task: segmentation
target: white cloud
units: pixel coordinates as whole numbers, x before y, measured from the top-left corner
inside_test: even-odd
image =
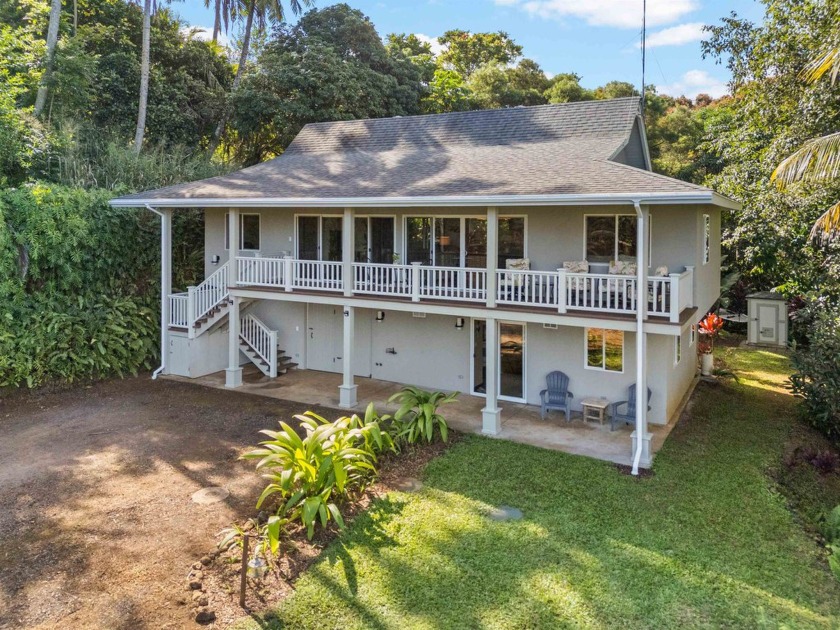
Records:
[[[443,51],[444,47],[438,42],[437,38],[431,37],[427,35],[420,33],[415,33],[416,37],[422,42],[427,43],[430,45],[432,52],[435,56],[439,55]]]
[[[212,41],[213,27],[197,26],[182,26],[180,30],[182,35],[202,41]],[[226,47],[230,41],[223,31],[218,36],[218,42],[222,47]]]
[[[699,22],[683,24],[661,30],[657,32],[648,34],[646,40],[646,47],[651,48],[665,46],[678,46],[693,42],[697,42],[703,39],[704,31],[703,33],[704,24]],[[640,48],[641,44],[637,42],[636,47]]]
[[[620,28],[640,28],[642,20],[642,0],[494,0],[498,6],[516,6],[533,15],[544,18],[562,19],[571,17],[583,20],[588,24],[596,26],[608,26]],[[659,26],[675,22],[699,8],[699,0],[647,0],[647,26]]]
[[[672,84],[656,86],[658,93],[665,94],[676,97],[683,95],[692,98],[699,94],[707,94],[714,98],[718,98],[730,92],[726,82],[714,77],[704,70],[698,70],[694,69],[684,73],[681,78]]]

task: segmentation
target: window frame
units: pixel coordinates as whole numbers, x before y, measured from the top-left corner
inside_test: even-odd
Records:
[[[583,339],[584,353],[584,369],[606,373],[619,374],[623,374],[625,370],[625,363],[624,359],[626,347],[625,338],[625,331],[605,328],[596,326],[594,327],[585,327]],[[613,330],[621,334],[621,370],[611,370],[606,368],[606,331]],[[589,342],[590,330],[601,330],[603,335],[602,340],[602,363],[600,367],[589,365]]]
[[[638,216],[634,214],[612,213],[584,213],[583,218],[583,231],[582,260],[588,261],[587,244],[587,219],[590,217],[613,217],[615,220],[614,245],[613,260],[618,260],[618,250],[619,244],[618,240],[619,228],[619,217],[632,217],[638,220]],[[647,243],[648,247],[648,255],[647,266],[649,270],[652,266],[652,254],[653,250],[652,243],[653,232],[652,225],[652,214],[648,213],[648,239]],[[637,254],[636,258],[637,262],[639,257]]]
[[[262,228],[261,213],[252,213],[254,212],[244,213],[239,212],[239,252],[260,252],[262,243]],[[258,233],[259,247],[256,249],[248,249],[244,248],[244,232],[243,225],[245,216],[256,216],[258,219]],[[224,217],[224,235],[223,239],[224,251],[230,251],[230,245],[229,222],[230,212],[225,212]]]
[[[680,363],[682,356],[682,332],[680,334],[674,337],[675,341],[674,348],[674,364],[676,367]]]
[[[711,215],[708,213],[703,213],[703,264],[705,265],[710,262],[711,254]]]
[[[421,263],[427,266],[435,266],[430,263],[435,260],[436,250],[436,219],[460,219],[460,254],[459,267],[451,267],[464,269],[466,260],[466,220],[471,219],[487,219],[487,214],[443,214],[411,213],[402,215],[402,249],[407,258],[408,246],[408,235],[407,222],[411,219],[431,219],[430,245],[430,262]],[[505,219],[523,219],[523,258],[528,258],[528,214],[499,214],[497,218],[497,236],[498,234],[498,221]],[[406,259],[404,265],[413,262]]]
[[[693,324],[690,326],[689,347],[693,347],[696,341],[696,326],[697,325]]]

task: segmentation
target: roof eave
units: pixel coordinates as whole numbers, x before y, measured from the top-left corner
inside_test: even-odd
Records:
[[[689,192],[667,193],[629,193],[572,195],[568,194],[451,196],[311,198],[135,198],[120,198],[109,200],[112,207],[202,208],[221,207],[249,208],[358,207],[432,207],[455,206],[500,206],[589,205],[608,205],[629,204],[637,202],[652,205],[683,204],[710,204],[738,210],[741,204],[712,191],[697,190]]]

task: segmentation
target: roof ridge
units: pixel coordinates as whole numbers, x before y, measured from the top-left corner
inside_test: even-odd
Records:
[[[619,102],[632,101],[641,102],[641,97],[632,96],[607,99],[598,99],[560,103],[548,103],[536,105],[507,107],[502,107],[471,110],[422,114],[401,115],[382,117],[357,118],[345,120],[311,122],[304,125],[301,131],[306,128],[350,123],[367,122],[378,122],[402,120],[430,119],[440,117],[464,117],[483,114],[490,112],[505,112],[554,108],[558,109],[575,106],[602,106]]]

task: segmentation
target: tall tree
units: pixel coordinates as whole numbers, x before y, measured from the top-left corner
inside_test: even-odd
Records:
[[[501,31],[493,33],[474,33],[458,29],[445,32],[438,40],[445,48],[439,58],[443,67],[454,70],[466,80],[481,66],[494,63],[506,66],[521,56],[523,48],[514,42],[507,33]]]
[[[249,54],[253,27],[255,22],[262,31],[267,25],[281,23],[285,20],[285,12],[283,0],[243,0],[244,4],[242,12],[246,15],[238,66],[232,87],[232,92],[236,90],[240,84],[245,71]],[[208,149],[211,155],[216,152],[230,115],[229,109],[226,109],[219,121]],[[304,7],[311,7],[314,0],[288,0],[288,4],[293,14],[299,15]]]
[[[46,59],[44,72],[38,89],[34,109],[34,115],[40,116],[45,106],[48,92],[48,84],[52,73],[58,36],[60,21],[62,4],[61,0],[52,0],[51,4],[49,21],[46,39]]]
[[[145,131],[149,86],[150,49],[152,0],[144,0],[143,9],[140,87],[138,111],[133,148],[135,153],[139,154],[142,148]]]

